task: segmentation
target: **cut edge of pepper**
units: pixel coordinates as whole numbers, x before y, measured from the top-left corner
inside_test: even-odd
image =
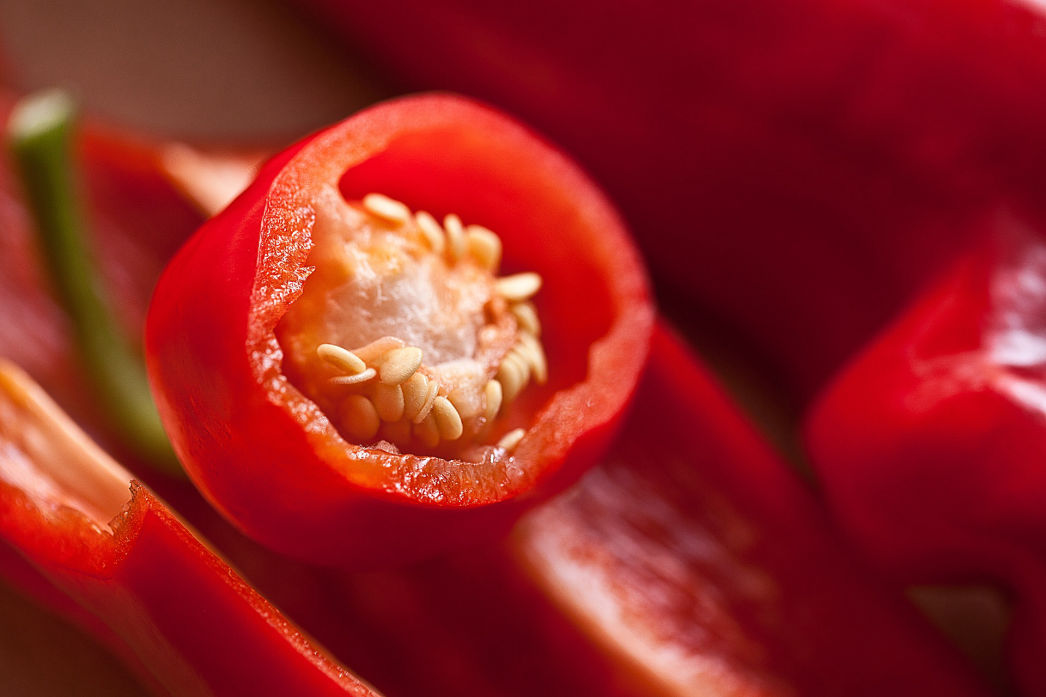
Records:
[[[638,256],[627,237],[623,223],[600,192],[566,157],[521,125],[479,103],[439,94],[403,98],[372,108],[309,142],[276,174],[270,186],[262,216],[258,266],[253,284],[247,347],[256,379],[264,386],[272,403],[306,424],[306,435],[326,464],[357,486],[386,492],[390,498],[443,507],[475,506],[502,501],[525,491],[560,469],[548,464],[562,461],[574,450],[590,453],[589,438],[612,427],[635,390],[648,350],[654,315],[649,287]],[[407,128],[406,135],[454,128],[462,118],[481,122],[515,141],[519,150],[539,144],[544,147],[539,157],[543,176],[582,191],[586,206],[575,214],[589,219],[579,228],[602,227],[607,232],[584,241],[587,251],[597,263],[608,312],[606,327],[589,342],[582,375],[553,392],[530,416],[528,432],[512,455],[477,463],[408,453],[394,456],[389,452],[346,442],[315,403],[296,389],[282,372],[283,353],[274,329],[298,296],[311,269],[306,265],[316,219],[312,199],[322,186],[341,181],[348,171],[388,153]],[[409,472],[426,480],[426,485],[409,491],[388,474],[390,456],[409,463]],[[576,442],[564,444],[557,418],[580,428]],[[592,375],[615,374],[610,389],[596,387]],[[444,484],[454,480],[472,482],[450,497]],[[497,481],[481,490],[495,467],[500,469]],[[286,268],[281,271],[265,264],[276,256]],[[544,463],[534,469],[518,465],[519,461]],[[390,112],[396,116],[392,127],[382,121]],[[546,430],[557,432],[546,438],[530,437]],[[442,102],[435,118],[430,108],[434,102]],[[286,242],[285,248],[274,248],[274,239]],[[369,140],[369,147],[363,148],[353,140]],[[404,197],[411,208],[425,208]],[[293,402],[293,406],[281,405],[281,398]],[[329,446],[337,442],[339,453]]]
[[[8,500],[5,513],[0,514],[0,524],[15,538],[56,562],[85,569],[100,576],[120,559],[140,523],[141,513],[134,504],[142,487],[126,470],[97,446],[25,372],[10,362],[0,359],[0,490]]]

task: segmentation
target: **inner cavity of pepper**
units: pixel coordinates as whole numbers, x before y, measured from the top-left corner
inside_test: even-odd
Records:
[[[300,295],[277,327],[277,337],[285,353],[284,372],[301,391],[318,405],[348,442],[401,452],[480,460],[494,448],[509,452],[522,440],[524,430],[498,427],[518,395],[532,382],[544,383],[548,373],[537,310],[531,300],[541,287],[541,277],[532,271],[499,277],[503,243],[495,232],[450,213],[440,219],[376,192],[348,202],[332,189],[317,201],[309,264],[313,267]]]

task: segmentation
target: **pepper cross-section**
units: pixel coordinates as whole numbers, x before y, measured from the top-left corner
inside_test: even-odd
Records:
[[[275,158],[237,201],[203,227],[170,264],[156,291],[146,332],[150,374],[166,427],[188,472],[213,503],[250,535],[283,552],[321,562],[350,565],[391,562],[422,556],[504,528],[526,508],[564,488],[592,464],[605,445],[635,386],[645,360],[653,313],[643,268],[616,214],[595,186],[565,158],[519,124],[485,106],[447,95],[427,95],[381,104],[308,139]]]

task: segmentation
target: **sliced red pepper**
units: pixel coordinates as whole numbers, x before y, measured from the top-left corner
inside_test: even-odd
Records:
[[[1013,644],[1016,672],[1027,694],[1046,694],[1046,675],[1040,658],[1046,651],[1046,563],[1042,555],[1046,537],[1046,476],[1040,462],[1046,443],[1044,351],[1046,334],[1046,247],[1037,224],[1003,214],[979,226],[990,237],[969,251],[961,263],[861,355],[823,394],[808,421],[809,450],[838,516],[880,566],[909,583],[997,583],[1017,596]]]
[[[335,0],[295,0],[320,12],[324,29],[334,29],[411,89],[450,89],[476,95],[521,115],[570,149],[619,203],[661,283],[691,301],[676,308],[684,322],[694,322],[694,303],[756,342],[783,382],[809,394],[961,249],[953,220],[1000,189],[1011,187],[1032,202],[1039,197],[1046,143],[1040,124],[1046,119],[1044,18],[1034,2],[910,0],[738,0],[728,4],[702,0],[651,5],[540,0],[520,5],[467,0],[348,3]]]
[[[678,340],[662,329],[655,336],[649,370],[624,434],[605,463],[582,481],[577,492],[531,514],[519,531],[518,548],[544,590],[598,642],[650,684],[650,694],[739,694],[854,695],[870,689],[876,694],[946,695],[983,694],[957,660],[878,578],[848,552],[824,514],[787,465],[773,454],[709,375]]]
[[[518,124],[488,108],[456,97],[432,95],[390,102],[361,113],[278,156],[234,205],[206,224],[173,261],[159,283],[147,325],[147,355],[162,417],[187,470],[209,499],[248,534],[288,554],[337,563],[403,559],[501,530],[523,510],[565,487],[593,463],[610,437],[643,365],[653,313],[642,268],[617,217],[597,189],[561,155]],[[545,283],[534,308],[521,301],[538,284],[537,271]],[[501,247],[511,277],[494,278]],[[444,231],[433,218],[411,210],[446,214]],[[529,375],[540,384],[547,368],[547,384],[519,389]]]
[[[5,363],[0,371],[0,532],[41,578],[92,615],[104,638],[147,673],[162,694],[354,695],[371,696],[377,694],[310,641],[191,532],[162,502],[92,444],[24,374]]]

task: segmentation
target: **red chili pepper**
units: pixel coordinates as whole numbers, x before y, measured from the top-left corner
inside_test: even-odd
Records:
[[[92,616],[91,625],[125,657],[144,671],[162,694],[343,695],[372,696],[376,693],[329,657],[234,572],[153,495],[93,445],[24,374],[5,364],[0,370],[0,535],[31,565],[33,573]]]
[[[575,480],[599,455],[634,387],[644,360],[652,313],[642,268],[616,216],[595,187],[564,158],[521,126],[487,108],[452,96],[422,96],[379,105],[323,132],[279,156],[231,207],[205,225],[173,261],[159,283],[146,328],[150,373],[166,426],[186,469],[211,501],[250,535],[288,554],[342,564],[422,555],[504,527],[520,512]],[[400,203],[367,195],[376,191],[446,217],[445,231],[430,217],[425,225]],[[495,229],[503,241],[505,265],[519,276],[493,278],[502,243],[488,230],[461,227],[461,220]],[[539,271],[545,283],[534,307],[523,301],[537,282],[529,271]],[[546,369],[548,384],[520,388],[529,374],[539,384]]]
[[[783,382],[807,392],[821,383],[961,248],[952,222],[1002,187],[1013,187],[1034,202],[1044,176],[1046,93],[1037,87],[1046,79],[1043,16],[1033,3],[923,0],[760,0],[676,2],[641,8],[634,3],[530,1],[524,5],[462,0],[349,3],[332,0],[297,0],[320,13],[324,29],[332,29],[411,89],[451,89],[478,96],[520,115],[569,148],[618,202],[665,288],[689,299],[675,310],[692,323],[695,305],[754,339]]]
[[[1046,672],[1040,659],[1046,650],[1046,564],[1041,553],[1046,542],[1046,478],[1040,459],[1046,443],[1043,360],[1046,343],[1046,246],[1036,225],[1012,216],[1000,216],[981,226],[991,237],[970,251],[960,265],[891,327],[836,380],[819,401],[808,422],[809,449],[837,514],[877,563],[898,578],[915,583],[995,583],[1017,595],[1012,641],[1016,671],[1026,694],[1046,694]]]
[[[532,513],[521,528],[520,549],[546,593],[565,606],[586,632],[658,689],[650,693],[681,694],[853,695],[864,691],[872,680],[877,694],[949,695],[982,693],[922,625],[846,552],[822,512],[785,465],[771,452],[687,350],[665,331],[655,335],[648,375],[637,398],[636,409],[609,460],[582,481],[575,494]]]

